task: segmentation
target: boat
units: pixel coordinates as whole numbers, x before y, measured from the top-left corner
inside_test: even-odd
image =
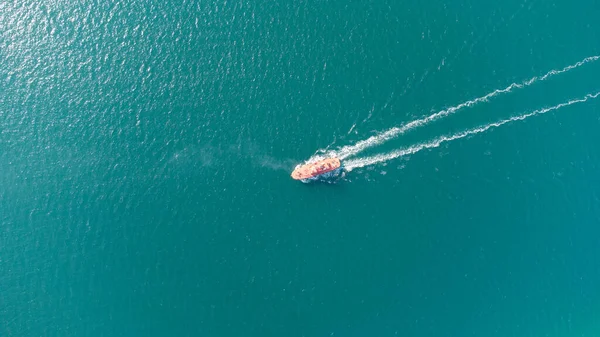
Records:
[[[297,165],[291,175],[292,178],[306,183],[319,180],[324,181],[331,181],[343,175],[344,169],[340,160],[340,159],[332,157],[305,164]]]

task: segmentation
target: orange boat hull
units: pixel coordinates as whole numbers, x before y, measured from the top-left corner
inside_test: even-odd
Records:
[[[302,165],[298,165],[292,173],[291,177],[296,180],[300,180],[304,181],[313,179],[318,177],[322,175],[333,171],[340,170],[341,172],[341,161],[337,158],[328,158],[314,162]]]

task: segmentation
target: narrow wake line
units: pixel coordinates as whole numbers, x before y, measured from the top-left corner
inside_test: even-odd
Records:
[[[552,76],[564,73],[588,63],[600,59],[600,55],[588,57],[579,62],[568,66],[560,70],[553,70],[540,77],[534,77],[520,83],[514,83],[503,89],[498,89],[483,96],[460,104],[454,107],[443,110],[424,118],[413,121],[399,127],[394,127],[384,132],[364,140],[360,141],[353,145],[345,146],[338,150],[333,150],[327,153],[327,155],[344,159],[357,154],[366,149],[381,144],[398,136],[410,130],[447,116],[463,108],[472,106],[478,103],[487,101],[491,98],[503,93],[508,93],[517,88],[523,88],[540,81],[544,81]]]
[[[585,102],[590,99],[594,99],[600,95],[600,92],[593,94],[589,94],[580,99],[576,99],[551,107],[533,111],[533,112],[492,123],[473,129],[468,130],[449,136],[443,136],[430,142],[418,144],[407,148],[391,152],[386,154],[363,158],[359,158],[346,161],[345,166],[349,172],[353,169],[380,163],[400,157],[413,154],[425,149],[434,148],[439,146],[443,143],[462,138],[487,131],[488,129],[495,128],[514,121],[524,120],[533,116],[542,114],[562,108],[573,104]]]

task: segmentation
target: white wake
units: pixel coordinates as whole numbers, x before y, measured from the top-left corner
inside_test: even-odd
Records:
[[[443,143],[463,138],[472,135],[484,132],[491,128],[495,128],[514,121],[524,120],[533,116],[542,114],[562,108],[573,104],[585,102],[590,99],[594,99],[600,95],[600,92],[593,94],[589,94],[579,99],[575,99],[551,107],[538,110],[522,115],[513,117],[472,129],[448,136],[443,136],[432,141],[419,144],[385,154],[368,157],[349,160],[345,162],[345,167],[349,172],[353,169],[388,161],[400,157],[413,154],[425,149],[434,148],[439,146]]]
[[[314,156],[307,161],[313,161],[323,157],[337,157],[343,160],[349,157],[353,156],[366,149],[381,144],[398,136],[410,130],[424,125],[452,114],[463,108],[472,106],[478,103],[484,102],[494,97],[503,93],[508,93],[515,89],[527,87],[537,82],[543,81],[555,75],[564,73],[588,63],[600,59],[600,55],[588,57],[574,64],[559,70],[552,70],[540,77],[537,76],[520,83],[513,83],[503,89],[498,89],[478,98],[465,102],[453,107],[438,112],[424,118],[412,121],[399,127],[394,127],[386,131],[370,137],[353,145],[345,146],[338,150],[324,151],[326,153]]]

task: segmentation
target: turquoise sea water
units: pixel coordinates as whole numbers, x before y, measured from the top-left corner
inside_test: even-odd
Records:
[[[600,96],[392,160],[351,170],[345,179],[334,185],[304,185],[289,178],[292,168],[321,149],[339,149],[395,127],[600,54],[600,5],[593,0],[565,1],[352,1],[348,2],[140,1],[121,2],[24,0],[0,2],[0,336],[304,336],[597,336],[600,332],[600,178]],[[600,63],[599,59],[459,111],[357,154],[354,159],[388,153],[599,92]]]

